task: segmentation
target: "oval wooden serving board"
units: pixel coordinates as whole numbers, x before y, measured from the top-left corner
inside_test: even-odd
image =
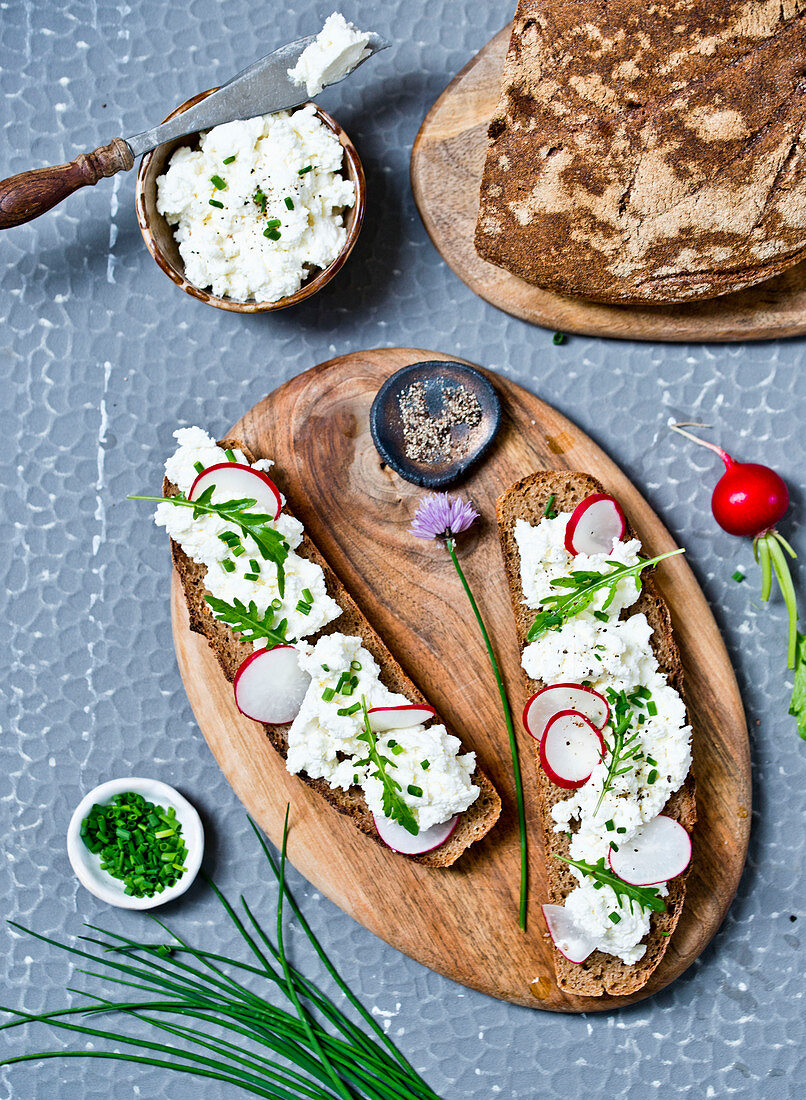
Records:
[[[475,293],[504,311],[544,327],[588,335],[659,341],[732,341],[784,337],[806,333],[806,262],[750,290],[698,303],[644,307],[597,304],[542,290],[479,258],[473,243],[480,187],[487,146],[487,128],[500,95],[501,74],[512,28],[508,26],[492,39],[453,80],[428,113],[414,143],[411,161],[412,188],[420,214],[434,245],[451,268]]]
[[[362,835],[299,780],[289,775],[259,726],[237,713],[232,693],[204,639],[190,632],[179,581],[173,583],[173,627],[179,667],[198,723],[236,794],[275,843],[280,841],[286,802],[291,802],[290,859],[314,886],[372,932],[423,964],[467,986],[523,1005],[568,1012],[613,1008],[656,992],[681,973],[700,953],[716,931],[735,892],[744,862],[750,821],[749,749],[743,710],[730,662],[712,615],[687,563],[679,556],[665,564],[658,579],[672,610],[687,671],[696,736],[695,758],[700,814],[686,908],[663,962],[648,985],[632,999],[568,997],[557,989],[539,903],[546,895],[535,801],[534,743],[518,724],[529,812],[530,878],[528,930],[524,935],[517,926],[519,858],[517,824],[507,738],[486,654],[456,574],[440,544],[415,540],[406,532],[421,492],[383,465],[372,443],[368,423],[370,404],[381,383],[403,364],[447,357],[414,348],[352,353],[317,366],[268,395],[224,435],[242,438],[254,453],[276,460],[276,481],[317,545],[410,675],[469,747],[473,748],[504,799],[504,809],[498,825],[448,870],[430,870],[393,854]],[[519,712],[523,694],[512,614],[495,529],[495,497],[512,482],[535,468],[589,470],[617,495],[645,546],[655,554],[673,548],[673,540],[637,490],[606,455],[573,424],[524,389],[488,373],[503,402],[503,425],[488,459],[463,485],[484,517],[461,542],[461,558],[501,658],[514,711]]]

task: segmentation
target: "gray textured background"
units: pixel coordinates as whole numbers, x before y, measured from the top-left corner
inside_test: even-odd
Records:
[[[455,0],[397,0],[381,5],[348,0],[346,15],[395,39],[397,44],[349,83],[320,97],[356,141],[368,174],[370,209],[350,265],[328,288],[302,307],[274,316],[241,317],[209,309],[173,288],[144,250],[133,212],[133,173],[85,190],[43,219],[0,236],[2,469],[0,507],[6,537],[0,567],[4,701],[0,755],[0,824],[6,853],[0,869],[3,912],[46,932],[76,933],[87,918],[141,933],[143,920],[108,909],[78,886],[65,859],[64,832],[74,804],[96,782],[122,774],[151,774],[179,786],[200,808],[209,834],[208,868],[232,895],[242,889],[268,912],[273,898],[240,805],[215,764],[192,718],[171,651],[167,545],[127,494],[155,484],[175,425],[195,422],[221,432],[276,384],[334,354],[372,346],[408,344],[462,355],[517,379],[580,423],[638,482],[688,552],[726,635],[743,690],[752,737],[755,813],[748,866],[725,925],[691,971],[650,1002],[606,1016],[558,1017],[502,1004],[458,987],[390,950],[294,877],[308,915],[347,977],[445,1099],[490,1097],[656,1095],[779,1097],[804,1095],[802,924],[806,751],[788,717],[783,607],[760,608],[750,546],[717,531],[707,506],[719,462],[664,430],[669,415],[713,421],[715,437],[747,459],[765,458],[790,481],[794,504],[784,532],[806,553],[797,519],[803,507],[804,344],[801,340],[745,346],[657,346],[575,338],[557,349],[550,334],[503,315],[473,296],[441,262],[419,222],[408,184],[408,152],[423,115],[453,74],[505,23],[514,4]],[[228,77],[258,54],[317,28],[334,3],[300,0],[291,6],[243,1],[8,0],[0,4],[1,175],[56,161],[152,123],[188,96]],[[217,1084],[112,1063],[52,1061],[0,1071],[0,1099],[132,1097],[217,1100],[237,1093]],[[33,1009],[63,1005],[71,967],[61,953],[0,929],[4,1001]],[[167,914],[196,937],[227,947],[214,904],[200,886]],[[52,1035],[40,1027],[1,1042],[11,1054],[53,1044]],[[741,586],[730,579],[738,564],[752,575]]]

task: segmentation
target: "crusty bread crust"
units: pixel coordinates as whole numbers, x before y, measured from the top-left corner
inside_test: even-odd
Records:
[[[521,651],[526,647],[526,636],[536,614],[525,605],[521,583],[519,551],[513,534],[518,518],[535,525],[541,521],[550,495],[555,494],[554,507],[559,511],[572,511],[585,497],[605,489],[596,479],[586,474],[541,472],[528,475],[497,498],[497,515],[502,552]],[[662,959],[681,912],[685,895],[687,872],[670,882],[666,913],[652,913],[647,950],[643,958],[631,966],[597,949],[583,964],[572,964],[554,949],[554,960],[558,986],[567,992],[583,996],[628,995],[643,987]],[[568,793],[550,782],[540,764],[535,741],[534,756],[538,779],[539,805],[551,903],[561,904],[578,883],[567,865],[554,858],[554,854],[569,856],[569,841],[565,833],[553,832],[552,806],[568,797]],[[651,642],[657,659],[669,682],[684,697],[683,671],[668,608],[651,579],[645,576],[641,594],[630,613],[643,612],[653,629]],[[663,812],[679,821],[690,833],[696,821],[694,782],[691,771],[682,788],[671,796]],[[525,699],[545,685],[524,675]]]
[[[342,609],[342,614],[310,640],[335,632],[360,636],[364,646],[372,655],[381,669],[381,680],[389,690],[405,695],[413,702],[427,702],[424,697],[407,675],[306,534],[297,553],[322,567],[328,593]],[[216,620],[204,598],[205,567],[191,560],[176,542],[171,540],[172,558],[183,587],[192,630],[205,636],[227,679],[232,682],[239,666],[253,651],[252,644],[243,642],[227,625]],[[455,831],[444,844],[430,852],[417,856],[400,856],[431,867],[447,867],[456,861],[465,849],[485,835],[497,821],[501,810],[501,800],[491,781],[477,766],[472,778],[481,791],[477,799],[461,816]],[[359,830],[385,847],[375,828],[373,818],[360,788],[354,787],[346,791],[332,787],[323,779],[313,779],[303,773],[298,777],[315,790],[338,812],[347,816]],[[284,759],[287,754],[287,726],[264,725],[264,729],[272,745]],[[220,442],[221,447],[239,448],[251,463],[255,459],[240,440],[227,439]],[[177,488],[165,478],[162,491],[165,496],[175,495]]]
[[[499,100],[491,122],[475,240],[480,257],[543,289],[603,302],[642,304],[708,299],[757,284],[803,260],[806,255],[806,100],[802,81],[806,59],[806,0],[676,0],[647,7],[635,0],[573,0],[519,0]]]

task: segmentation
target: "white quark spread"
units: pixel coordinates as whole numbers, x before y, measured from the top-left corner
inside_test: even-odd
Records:
[[[296,292],[314,270],[327,267],[338,255],[347,240],[342,213],[356,203],[354,183],[342,177],[343,149],[336,135],[321,122],[310,104],[292,113],[283,112],[220,125],[202,135],[198,150],[183,145],[172,155],[167,172],[157,180],[157,209],[175,229],[175,236],[189,282],[237,301],[273,302]]]
[[[233,528],[216,515],[203,515],[194,520],[192,509],[163,502],[156,507],[155,520],[192,560],[206,567],[205,587],[210,594],[231,604],[236,598],[248,606],[253,601],[262,615],[276,599],[281,601],[274,620],[288,619],[288,637],[310,636],[342,613],[337,603],[327,594],[324,575],[320,566],[294,553],[304,534],[302,523],[282,511],[274,525],[286,540],[290,548],[285,564],[285,594],[280,598],[275,564],[263,559],[254,541],[238,529],[237,533],[246,552],[239,556],[232,556],[229,548],[218,536]],[[227,461],[227,455],[202,428],[192,427],[177,430],[174,435],[179,445],[177,451],[165,463],[166,476],[184,493],[188,493],[198,473],[195,462],[207,467]],[[296,610],[304,589],[309,589],[314,598],[308,616]],[[249,562],[253,559],[260,564],[258,580],[247,579],[245,574],[253,572]],[[252,464],[253,468],[265,472],[274,464],[269,460],[260,460]],[[234,563],[234,571],[227,571],[221,563],[226,559]],[[243,453],[236,448],[233,453],[239,462],[246,463]],[[254,642],[255,649],[266,645],[265,639]]]
[[[312,678],[300,710],[289,730],[287,768],[293,775],[304,770],[310,778],[324,778],[333,787],[361,786],[371,812],[383,816],[382,783],[370,774],[372,767],[355,763],[367,755],[367,743],[357,740],[364,727],[361,705],[351,714],[337,713],[353,707],[364,697],[368,707],[406,705],[412,701],[387,689],[380,681],[378,665],[358,637],[337,632],[320,637],[316,643],[297,642],[301,666]],[[210,594],[231,604],[236,598],[248,606],[253,601],[261,614],[279,600],[273,622],[288,619],[287,637],[301,639],[312,636],[341,614],[341,607],[327,594],[323,569],[294,552],[305,532],[298,520],[282,511],[274,525],[290,546],[285,563],[285,590],[280,598],[275,564],[262,558],[255,542],[239,528],[237,533],[246,552],[235,557],[219,536],[233,528],[217,515],[201,515],[194,520],[192,508],[165,503],[157,504],[155,520],[193,561],[206,566],[205,587]],[[479,788],[472,783],[476,754],[460,754],[461,743],[442,726],[420,724],[376,736],[380,753],[394,762],[393,774],[422,831],[467,809],[479,796]],[[179,447],[165,463],[166,478],[187,496],[198,474],[197,463],[204,468],[229,461],[227,454],[202,428],[179,428],[174,434]],[[313,597],[307,616],[296,608],[306,588]],[[251,463],[253,469],[265,472],[274,464],[268,459]],[[353,680],[348,690],[337,691],[344,672]],[[252,559],[261,565],[257,581],[244,575],[253,572]],[[233,448],[235,460],[248,464],[242,450]],[[235,565],[231,572],[222,566],[225,558]],[[256,649],[266,645],[265,639],[253,642]],[[415,787],[423,793],[414,795],[407,788]],[[221,499],[214,490],[212,502]]]
[[[309,44],[300,56],[294,68],[288,70],[288,75],[295,84],[306,87],[307,94],[312,97],[318,95],[324,87],[341,79],[352,71],[356,65],[371,53],[367,46],[370,35],[361,31],[341,14],[335,12],[326,19],[322,30],[313,42]]]
[[[639,827],[661,812],[671,793],[681,788],[691,765],[691,732],[682,700],[659,667],[651,646],[651,628],[644,614],[618,618],[640,595],[634,576],[619,581],[615,599],[603,613],[608,590],[598,592],[590,608],[565,622],[559,630],[550,630],[524,648],[521,665],[530,677],[547,683],[585,683],[601,693],[647,689],[653,705],[642,711],[643,721],[635,724],[642,747],[633,767],[616,779],[597,809],[607,771],[606,760],[595,767],[589,781],[551,808],[557,832],[571,831],[570,856],[590,864],[607,855],[611,843],[626,843]],[[570,515],[566,513],[533,526],[519,519],[514,530],[521,563],[521,581],[527,605],[536,611],[551,591],[551,580],[569,575],[571,570],[608,572],[607,560],[636,565],[640,549],[638,540],[618,541],[610,555],[570,555],[564,547],[565,529]],[[564,902],[578,924],[596,936],[598,949],[621,958],[627,965],[640,960],[647,947],[641,942],[649,930],[649,913],[636,906],[633,914],[606,885],[596,890],[592,879],[571,867],[580,884]],[[608,726],[603,733],[609,745],[613,733]],[[607,615],[607,622],[596,617],[593,612]],[[618,914],[618,923],[611,922],[610,913]]]
[[[292,775],[302,771],[312,778],[324,778],[332,787],[362,786],[370,811],[382,816],[382,783],[370,774],[372,767],[354,763],[367,756],[367,744],[357,738],[365,726],[360,706],[352,715],[337,713],[352,708],[364,695],[368,708],[379,706],[399,706],[412,702],[404,696],[391,692],[380,682],[378,665],[356,636],[334,633],[320,638],[315,645],[301,645],[300,666],[311,675],[311,681],[300,711],[289,729],[287,766]],[[417,725],[378,735],[378,750],[396,765],[390,772],[402,788],[401,794],[413,812],[422,831],[467,809],[477,798],[480,790],[470,781],[475,767],[475,753],[458,754],[462,744],[441,725]],[[332,698],[322,698],[337,686],[345,671],[358,680],[349,694],[335,693]],[[422,790],[422,796],[408,793],[409,785]]]

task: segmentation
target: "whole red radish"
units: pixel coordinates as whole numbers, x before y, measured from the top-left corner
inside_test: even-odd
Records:
[[[788,667],[794,669],[804,663],[800,658],[802,636],[797,631],[798,616],[796,596],[786,554],[795,559],[796,552],[774,526],[784,517],[789,505],[789,492],[786,484],[777,472],[762,464],[738,462],[719,446],[701,439],[687,431],[686,427],[706,427],[710,425],[670,423],[671,429],[719,455],[727,468],[714,488],[711,501],[714,518],[723,529],[733,535],[752,538],[755,558],[762,568],[761,598],[766,602],[771,596],[773,570],[777,579],[789,616]],[[806,666],[795,677],[795,687],[790,713],[799,718],[799,734],[806,740]]]

